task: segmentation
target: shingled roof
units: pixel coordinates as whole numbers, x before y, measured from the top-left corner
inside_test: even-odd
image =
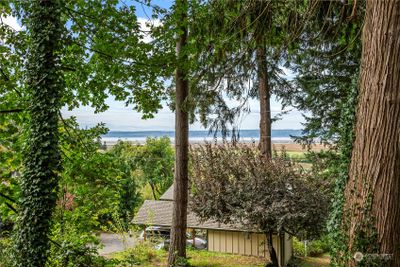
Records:
[[[173,205],[173,201],[167,201],[145,200],[132,222],[132,223],[140,225],[151,225],[158,226],[171,227],[172,223]],[[232,225],[222,224],[217,222],[209,221],[202,222],[194,213],[189,211],[187,217],[187,228],[204,229],[224,230],[235,231],[248,231],[237,225]]]
[[[167,190],[160,198],[160,200],[172,201],[173,200],[174,186],[172,186],[174,185],[170,186]]]

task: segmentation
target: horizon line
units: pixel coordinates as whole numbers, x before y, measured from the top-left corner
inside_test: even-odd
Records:
[[[108,133],[111,132],[157,132],[175,132],[175,130],[156,130],[152,129],[154,130],[109,130]],[[270,131],[300,131],[304,129],[285,128],[287,129],[273,129]],[[237,130],[238,132],[243,131],[258,131],[261,129],[240,129],[242,130]],[[207,132],[210,130],[205,129],[203,130],[190,130],[188,131],[195,132]]]

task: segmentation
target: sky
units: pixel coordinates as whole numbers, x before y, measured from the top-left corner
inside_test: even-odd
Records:
[[[125,107],[124,103],[116,101],[109,97],[106,102],[110,109],[102,113],[95,114],[92,108],[88,107],[81,107],[72,111],[63,110],[63,115],[67,117],[72,116],[76,117],[81,127],[90,127],[102,122],[112,131],[153,131],[157,130],[162,131],[169,131],[174,130],[174,113],[169,110],[166,106],[156,114],[153,119],[141,120],[141,114],[133,110],[132,107]],[[301,113],[293,108],[289,113],[283,116],[281,120],[274,123],[271,129],[301,129],[302,127],[301,123],[303,120]],[[240,129],[258,129],[260,117],[259,116],[259,104],[258,100],[251,100],[250,103],[251,113],[243,117],[238,125]],[[272,99],[271,103],[272,117],[281,111],[281,105],[276,101]],[[205,130],[199,123],[195,123],[189,127],[192,130]]]
[[[113,97],[109,97],[106,101],[109,108],[106,112],[95,114],[92,108],[83,106],[71,111],[63,108],[62,113],[64,117],[75,116],[80,126],[84,128],[94,126],[99,123],[105,123],[106,127],[113,131],[149,131],[147,130],[169,131],[174,130],[174,113],[170,111],[166,105],[156,114],[153,119],[141,120],[141,114],[133,110],[132,106],[126,107],[124,103],[116,101]],[[272,129],[301,129],[304,121],[302,114],[297,110],[293,108],[286,108],[290,110],[287,114],[283,115],[281,120],[276,122],[272,125]],[[249,129],[258,129],[260,117],[259,114],[259,104],[258,100],[250,100],[249,104],[251,111],[248,115],[242,117],[238,125],[241,130]],[[139,21],[146,21],[151,12],[148,8],[136,2],[127,0],[124,3],[135,5]],[[272,95],[271,102],[272,117],[277,114],[283,109],[281,105]],[[2,20],[17,30],[21,28],[17,20],[12,17],[7,17]],[[173,1],[171,0],[160,0],[156,1],[152,1],[152,3],[160,6],[166,8],[170,7]],[[205,130],[199,123],[195,123],[189,127],[192,130]]]

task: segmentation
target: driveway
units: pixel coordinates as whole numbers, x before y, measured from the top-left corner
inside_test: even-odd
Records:
[[[129,235],[127,234],[121,234],[105,233],[101,233],[99,238],[101,243],[105,246],[104,247],[98,251],[99,255],[103,256],[117,252],[123,251],[129,248],[134,246],[137,240],[133,237],[129,237]]]

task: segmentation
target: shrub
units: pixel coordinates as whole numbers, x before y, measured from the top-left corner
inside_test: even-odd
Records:
[[[136,265],[140,265],[147,264],[151,262],[158,261],[167,253],[163,250],[156,250],[153,243],[147,242],[141,242],[141,243],[132,248],[118,254],[115,258],[118,259],[120,264],[123,266],[126,266],[122,264],[130,264],[127,266]]]
[[[97,248],[95,245],[94,247],[71,243],[67,243],[65,242],[60,245],[62,247],[54,246],[49,258],[49,266],[60,267],[104,267],[115,266],[115,262],[113,260],[109,260],[97,254]]]
[[[292,257],[288,263],[286,267],[295,267],[302,266],[301,259],[297,257]]]
[[[329,252],[329,246],[328,237],[324,236],[317,240],[308,241],[307,244],[307,250],[304,241],[300,241],[296,238],[293,239],[293,243],[294,255],[302,257],[307,256],[312,256],[312,257],[321,255],[322,254]]]
[[[0,267],[12,266],[11,253],[11,240],[8,238],[0,238]]]

